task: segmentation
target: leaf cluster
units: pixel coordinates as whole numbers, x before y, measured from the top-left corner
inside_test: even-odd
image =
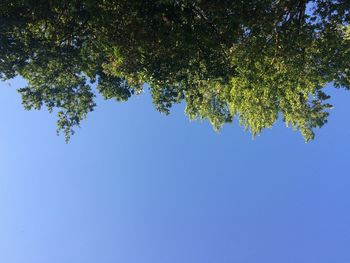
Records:
[[[244,128],[250,130],[253,136],[270,127],[281,117],[287,125],[301,132],[306,141],[314,139],[314,129],[326,124],[331,105],[326,102],[329,97],[323,90],[327,83],[333,83],[335,87],[350,88],[350,2],[345,0],[252,0],[240,1],[218,0],[213,1],[203,0],[190,1],[186,0],[68,0],[3,0],[0,4],[0,79],[9,79],[19,75],[27,80],[28,86],[20,89],[25,109],[40,109],[44,106],[58,114],[58,131],[64,131],[67,141],[75,128],[95,107],[94,97],[97,91],[108,100],[127,101],[130,97],[141,93],[145,83],[149,84],[154,104],[158,111],[168,114],[173,104],[186,102],[186,112],[190,119],[207,119],[217,131],[236,117]]]

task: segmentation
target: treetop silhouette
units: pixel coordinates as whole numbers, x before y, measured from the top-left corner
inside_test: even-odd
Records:
[[[145,82],[149,85],[155,107],[161,112],[168,114],[173,104],[185,102],[186,106],[185,113],[192,119],[206,119],[217,129],[237,118],[242,126],[255,135],[274,124],[280,116],[288,126],[300,131],[306,141],[314,138],[314,129],[326,124],[331,105],[326,102],[329,97],[324,91],[325,84],[332,83],[334,87],[350,89],[350,0],[246,0],[242,1],[220,0],[64,0],[1,0],[0,5],[0,78],[7,80],[19,75],[27,80],[28,86],[19,89],[25,109],[40,109],[44,106],[58,114],[58,130],[64,132],[67,140],[87,114],[95,108],[94,95],[97,91],[107,99],[123,101],[142,92]]]

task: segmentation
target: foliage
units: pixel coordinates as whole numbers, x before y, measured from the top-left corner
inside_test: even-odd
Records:
[[[77,126],[95,106],[93,85],[96,81],[97,91],[107,99],[123,101],[141,92],[145,83],[149,84],[155,107],[160,111],[168,114],[172,105],[184,101],[186,105],[186,114],[192,119],[208,119],[216,130],[235,118],[254,135],[273,125],[280,115],[286,124],[301,132],[306,141],[315,138],[313,129],[325,125],[331,106],[326,101],[329,97],[323,90],[327,83],[333,83],[335,87],[350,88],[350,29],[350,2],[346,0],[248,0],[244,1],[210,0],[133,0],[2,0],[0,4],[0,79],[9,79],[19,75],[27,79],[28,87],[19,89],[25,109],[39,109],[44,105],[51,111],[58,110],[58,129],[64,131],[67,141]]]

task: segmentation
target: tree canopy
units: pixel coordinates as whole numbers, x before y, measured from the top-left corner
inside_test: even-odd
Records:
[[[155,107],[161,112],[168,114],[173,104],[185,102],[185,111],[190,119],[207,119],[217,130],[237,117],[242,126],[254,135],[273,125],[279,117],[289,126],[300,131],[306,141],[314,138],[314,129],[326,124],[331,105],[327,103],[328,95],[323,91],[327,83],[332,83],[334,87],[350,89],[350,0],[246,0],[242,1],[220,0],[21,0],[1,0],[0,5],[0,79],[7,80],[19,75],[27,80],[28,86],[19,89],[25,109],[40,109],[44,106],[58,114],[58,130],[64,132],[67,141],[75,128],[95,107],[94,97],[97,91],[107,99],[124,101],[142,92],[145,82],[149,85]]]

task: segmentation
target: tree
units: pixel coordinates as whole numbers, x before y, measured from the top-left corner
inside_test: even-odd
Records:
[[[94,95],[97,90],[107,99],[123,101],[141,92],[145,83],[149,84],[156,110],[168,114],[172,105],[184,101],[187,115],[192,119],[208,119],[216,130],[237,117],[241,124],[255,136],[265,128],[273,126],[280,115],[287,125],[300,131],[307,142],[315,137],[313,129],[325,125],[331,106],[325,101],[330,97],[322,90],[328,82],[335,86],[350,89],[350,2],[346,0],[251,0],[241,1],[219,0],[109,0],[3,0],[0,4],[0,79],[9,79],[19,75],[27,80],[29,86],[19,89],[26,109],[39,109],[44,105],[51,111],[58,110],[58,130],[64,131],[67,141],[75,128],[95,106]]]

